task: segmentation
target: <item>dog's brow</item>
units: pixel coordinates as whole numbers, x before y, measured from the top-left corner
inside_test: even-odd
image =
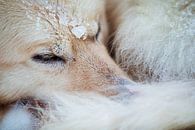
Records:
[[[2,19],[0,22],[2,26],[0,30],[2,30],[2,39],[0,44],[13,44],[12,40],[15,44],[19,44],[24,43],[29,44],[33,43],[33,45],[40,42],[35,42],[47,39],[53,39],[53,42],[57,42],[56,39],[62,42],[67,42],[67,38],[71,40],[76,38],[77,39],[85,40],[89,37],[95,36],[98,30],[97,18],[96,14],[89,12],[84,8],[77,4],[75,6],[74,3],[78,0],[68,1],[69,3],[65,4],[65,1],[60,0],[36,1],[16,1],[18,0],[8,1],[4,0],[5,6],[0,7],[0,17],[2,14]],[[8,40],[5,38],[8,33],[13,36]],[[94,8],[88,7],[85,8],[89,8],[92,10],[98,10]],[[10,12],[7,16],[4,12]],[[86,2],[78,1],[82,4]],[[86,17],[90,17],[90,19],[86,19]],[[6,21],[14,21],[8,23]],[[90,4],[89,0],[87,4]],[[15,5],[12,3],[16,3]],[[95,7],[99,7],[98,5]],[[60,3],[63,2],[63,4]],[[85,15],[82,14],[85,13]]]
[[[52,43],[52,39],[44,39],[40,40],[34,41],[28,44],[31,46],[35,46],[46,45],[51,45]]]

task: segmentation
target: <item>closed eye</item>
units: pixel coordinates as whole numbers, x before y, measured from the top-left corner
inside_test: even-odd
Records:
[[[32,60],[36,62],[45,64],[49,64],[60,63],[58,62],[62,63],[66,63],[65,59],[61,57],[55,55],[51,53],[52,54],[37,54],[32,57]]]

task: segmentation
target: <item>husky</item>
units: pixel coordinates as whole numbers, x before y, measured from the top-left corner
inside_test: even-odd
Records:
[[[52,0],[0,0],[0,130],[169,130],[174,129],[178,130],[187,129],[194,129],[195,121],[195,84],[194,80],[165,82],[142,84],[129,79],[128,75],[115,63],[108,53],[106,46],[109,30],[106,12],[107,8],[104,0],[60,0],[56,1]]]

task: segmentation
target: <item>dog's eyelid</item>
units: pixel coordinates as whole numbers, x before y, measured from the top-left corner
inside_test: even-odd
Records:
[[[52,50],[50,46],[47,46],[51,44],[50,43],[46,43],[39,46],[35,46],[34,48],[36,49],[33,49],[33,54],[45,54],[52,53]],[[33,47],[29,48],[30,49]]]
[[[44,49],[41,49],[35,53],[38,54],[43,54],[41,55],[48,54],[52,54],[52,53],[51,49],[47,48],[42,48]]]
[[[64,58],[58,56],[52,53],[38,53],[40,54],[36,54],[32,56],[32,60],[38,63],[49,64],[57,63],[58,62],[65,63],[66,62]]]

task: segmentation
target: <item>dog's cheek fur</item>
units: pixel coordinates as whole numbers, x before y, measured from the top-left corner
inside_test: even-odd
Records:
[[[195,72],[195,53],[195,45],[194,41],[195,29],[194,22],[195,14],[193,10],[194,8],[195,2],[190,0],[182,1],[176,1],[172,0],[170,1],[158,0],[160,1],[152,0],[137,0],[139,1],[131,0],[125,0],[117,3],[119,8],[115,8],[113,17],[112,19],[118,15],[116,19],[118,29],[116,31],[116,35],[114,43],[116,60],[121,66],[124,70],[129,71],[129,75],[140,81],[147,80],[160,80],[183,79],[190,79],[194,78]]]
[[[0,102],[2,103],[7,102],[11,102],[22,97],[28,96],[32,96],[36,94],[38,90],[39,91],[42,91],[42,89],[46,89],[50,90],[55,89],[62,88],[68,84],[70,84],[69,83],[66,78],[63,77],[58,71],[52,72],[46,72],[49,74],[45,74],[45,72],[39,71],[35,71],[36,68],[30,68],[27,66],[20,64],[21,65],[16,65],[12,67],[7,69],[6,72],[4,69],[4,71],[0,69],[1,73],[0,74],[1,77],[0,82],[1,82],[0,89]]]

